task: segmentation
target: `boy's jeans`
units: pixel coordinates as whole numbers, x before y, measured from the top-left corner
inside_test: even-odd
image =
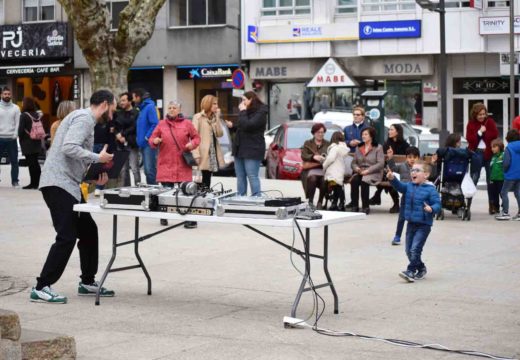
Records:
[[[502,203],[502,208],[504,213],[509,213],[509,203],[508,192],[512,190],[517,201],[519,212],[520,214],[520,180],[504,180],[504,181],[501,193]]]
[[[428,236],[431,230],[431,226],[426,224],[414,223],[408,222],[406,233],[406,253],[409,260],[408,270],[413,272],[421,270],[425,268],[425,264],[422,262],[421,257],[422,251]]]
[[[395,236],[401,238],[404,226],[405,220],[404,216],[405,206],[405,196],[404,193],[401,197],[399,215],[397,225]]]

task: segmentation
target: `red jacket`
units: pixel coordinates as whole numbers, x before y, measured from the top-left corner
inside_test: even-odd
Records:
[[[472,119],[468,122],[466,130],[466,136],[469,146],[468,146],[470,150],[475,151],[478,147],[480,140],[483,139],[486,146],[484,153],[484,160],[490,160],[492,156],[491,142],[499,136],[498,131],[496,125],[494,121],[490,116],[482,123]],[[481,126],[482,125],[486,126],[486,130],[481,137],[477,134]]]
[[[159,148],[157,163],[157,171],[156,180],[159,182],[175,182],[192,181],[192,168],[186,164],[182,156],[184,150],[186,145],[191,142],[193,149],[197,148],[200,143],[200,138],[196,130],[190,121],[182,117],[177,117],[174,119],[165,119],[159,122],[148,141],[152,148]],[[163,141],[157,145],[153,144],[153,140],[158,137]],[[174,136],[181,150],[180,151],[172,137],[172,132]]]
[[[518,116],[513,120],[512,129],[517,129],[520,133],[520,116]]]

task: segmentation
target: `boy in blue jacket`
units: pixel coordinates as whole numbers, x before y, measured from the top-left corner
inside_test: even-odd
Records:
[[[406,253],[409,260],[409,264],[406,270],[399,273],[399,276],[409,282],[425,278],[427,271],[426,267],[421,258],[422,251],[433,224],[433,215],[441,211],[441,204],[439,195],[432,183],[428,181],[431,171],[431,166],[423,162],[416,162],[410,171],[411,175],[411,182],[404,183],[396,179],[391,169],[387,173],[387,177],[396,190],[405,195],[404,214],[405,219],[408,223],[406,233]]]

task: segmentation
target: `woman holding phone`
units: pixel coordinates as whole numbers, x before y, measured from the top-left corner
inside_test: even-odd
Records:
[[[242,101],[239,105],[239,112],[237,124],[226,120],[227,126],[236,132],[235,139],[232,150],[235,161],[235,170],[237,178],[237,190],[239,195],[244,196],[247,194],[247,182],[249,181],[252,196],[261,196],[261,188],[259,176],[259,169],[265,154],[265,144],[264,133],[266,126],[268,108],[257,96],[253,91],[248,91],[242,97]]]

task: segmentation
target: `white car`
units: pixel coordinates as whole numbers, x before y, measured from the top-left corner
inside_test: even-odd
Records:
[[[319,122],[324,123],[327,128],[327,124],[334,124],[339,126],[343,129],[347,126],[352,125],[353,121],[353,116],[351,112],[325,111],[319,111],[315,116],[313,120],[315,122]],[[416,131],[412,128],[410,124],[403,120],[398,118],[391,118],[385,117],[385,125],[384,138],[386,139],[388,136],[388,129],[391,125],[395,124],[399,124],[403,127],[404,137],[409,144],[413,146],[419,146],[419,137]]]

